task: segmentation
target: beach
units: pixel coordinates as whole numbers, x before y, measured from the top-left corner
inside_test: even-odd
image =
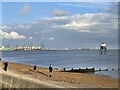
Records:
[[[11,63],[10,61],[8,64],[8,71],[5,71],[2,69],[3,67],[3,62],[0,62],[0,64],[2,68],[1,68],[0,73],[1,75],[5,75],[17,77],[22,78],[28,81],[32,81],[37,83],[40,84],[44,84],[44,86],[51,88],[118,88],[118,80],[116,79],[111,78],[102,76],[95,75],[82,73],[63,72],[61,72],[58,70],[54,69],[52,75],[52,77],[49,77],[49,72],[48,68],[39,67],[38,66],[36,71],[33,70],[33,66],[24,64]],[[30,87],[25,87],[28,88]]]

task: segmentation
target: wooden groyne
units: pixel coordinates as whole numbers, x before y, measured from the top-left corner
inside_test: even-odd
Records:
[[[88,68],[84,69],[78,68],[80,69],[73,69],[73,68],[69,70],[66,70],[66,68],[62,68],[64,69],[59,71],[63,72],[72,72],[85,73],[92,73],[102,71],[108,71],[112,70],[113,71],[120,70],[119,68],[117,69],[111,68],[113,69],[95,69],[94,67],[92,68]]]
[[[84,69],[78,68],[80,69],[73,69],[73,68],[70,70],[66,70],[65,68],[61,71],[64,72],[73,72],[86,73],[95,72],[95,68],[88,68]]]

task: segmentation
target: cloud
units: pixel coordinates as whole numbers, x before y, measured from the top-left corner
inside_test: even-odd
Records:
[[[36,20],[37,23],[18,24],[14,25],[8,25],[10,26],[4,25],[6,26],[1,27],[3,31],[10,31],[8,32],[13,31],[27,33],[31,34],[30,37],[34,33],[36,37],[36,33],[38,34],[39,31],[39,34],[54,32],[59,31],[57,30],[62,31],[72,31],[76,32],[93,33],[112,33],[113,31],[117,31],[118,25],[118,19],[117,15],[109,13],[97,13],[93,14],[89,13],[86,14],[77,14],[70,16],[53,17],[51,18],[43,18],[39,20]]]
[[[32,39],[34,37],[30,36],[29,39]]]
[[[47,40],[53,41],[51,40],[57,40],[53,37],[51,37]]]
[[[69,11],[61,10],[59,9],[55,9],[52,13],[53,15],[58,16],[65,16],[69,14]]]
[[[16,32],[12,31],[9,33],[1,31],[0,32],[0,37],[2,37],[2,39],[24,39],[27,38],[23,35],[20,35]]]
[[[112,14],[106,13],[97,13],[95,14],[84,14],[82,15],[78,14],[71,16],[70,16],[66,18],[71,20],[70,21],[64,24],[62,24],[54,25],[53,28],[58,28],[64,30],[72,30],[80,32],[95,33],[108,33],[114,30],[117,30],[118,22],[117,16]]]
[[[105,34],[110,33],[117,32],[118,26],[118,18],[116,14],[106,13],[96,13],[94,14],[89,13],[85,14],[77,14],[70,16],[53,17],[51,18],[43,18],[39,20],[36,20],[37,23],[30,23],[32,22],[25,24],[8,25],[5,25],[1,27],[0,27],[3,31],[7,31],[8,32],[13,31],[21,33],[22,32],[23,34],[26,33],[30,35],[31,36],[32,36],[34,32],[35,35],[34,35],[36,38],[36,34],[41,34],[44,38],[43,34],[48,33],[60,31],[69,31],[67,32],[72,31],[77,32],[81,33],[79,32],[90,33],[103,33]]]
[[[19,24],[13,28],[18,29],[22,28],[25,29],[26,28],[30,28],[30,25],[25,25]]]
[[[80,47],[84,47],[90,45],[90,44],[95,47],[96,43],[106,42],[110,44],[115,44],[119,42],[117,42],[118,36],[118,17],[116,14],[106,13],[98,13],[90,14],[92,13],[88,13],[84,14],[77,14],[69,16],[67,16],[43,18],[35,21],[37,23],[31,23],[31,22],[24,24],[15,24],[5,25],[1,27],[0,28],[0,29],[4,29],[3,31],[7,33],[6,37],[5,35],[2,37],[9,39],[10,38],[15,39],[7,32],[11,32],[13,31],[19,33],[23,36],[24,36],[23,40],[21,40],[22,44],[23,44],[30,41],[26,41],[26,37],[28,39],[34,39],[34,43],[45,41],[46,47],[75,47],[73,46]],[[5,40],[6,42],[7,43],[11,41],[12,40]],[[65,43],[63,44],[61,46],[61,43]],[[18,40],[15,41],[18,43],[20,43],[16,41]],[[50,41],[53,40],[54,42]],[[9,38],[8,37],[9,35]],[[32,38],[33,37],[35,38]]]
[[[0,30],[3,30],[10,29],[10,27],[6,25],[2,26],[0,26]]]
[[[24,29],[25,30],[30,28],[32,26],[29,24],[30,25],[26,24],[12,24],[10,25],[6,25],[0,26],[0,30],[5,31],[18,30]]]
[[[21,15],[26,16],[27,16],[30,11],[31,11],[32,7],[29,5],[24,5],[23,7],[19,12]]]

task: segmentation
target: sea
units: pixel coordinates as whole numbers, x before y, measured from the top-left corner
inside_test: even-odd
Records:
[[[17,63],[33,65],[41,66],[42,67],[46,67],[48,68],[51,63],[53,66],[53,68],[63,69],[64,68],[69,69],[73,68],[75,69],[84,68],[82,69],[89,68],[93,68],[93,67],[97,70],[102,69],[100,70],[104,70],[108,69],[108,71],[98,71],[93,74],[96,75],[100,75],[117,79],[120,79],[119,75],[118,74],[119,70],[117,69],[119,68],[118,61],[118,50],[116,49],[109,49],[107,53],[108,54],[99,54],[99,50],[55,50],[57,51],[51,50],[42,50],[24,51],[3,51],[2,53],[2,57],[4,61],[12,62]]]

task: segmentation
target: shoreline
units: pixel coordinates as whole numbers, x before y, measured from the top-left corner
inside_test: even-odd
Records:
[[[36,79],[39,83],[42,82],[52,84],[52,85],[61,87],[66,88],[118,88],[118,82],[119,80],[107,77],[96,75],[87,74],[83,73],[79,73],[65,72],[60,72],[57,70],[53,70],[53,74],[51,78],[49,77],[49,73],[48,68],[41,67],[37,67],[37,70],[35,71],[33,70],[33,66],[25,64],[21,64],[8,62],[8,71],[6,72],[1,68],[2,73],[1,74],[11,75],[13,76],[15,75],[21,77],[19,78],[25,77],[24,79],[30,78],[31,79],[34,81],[36,81]],[[3,62],[0,62],[0,66],[2,63]]]
[[[97,69],[96,68],[94,73],[85,73],[88,74],[96,76],[100,76],[114,79],[119,80],[120,80],[120,78],[107,75],[103,74],[99,74],[95,72],[104,72],[102,71],[106,72],[110,72],[109,71],[105,71],[105,69],[103,69],[100,71]],[[16,62],[9,62],[12,63],[24,65],[32,66],[33,68],[34,64],[29,64]],[[48,67],[47,66],[37,65],[37,67],[48,69]],[[63,71],[64,68],[61,68],[53,67],[53,69],[57,70],[57,69],[61,71]],[[71,70],[71,68],[68,69],[67,67],[66,70]],[[117,69],[115,70],[113,71],[115,71],[119,72],[118,71]],[[75,73],[80,73],[78,72],[72,72]],[[80,69],[78,68],[73,68],[76,69]],[[83,69],[85,69],[84,67]],[[90,67],[90,69],[91,69],[91,68]],[[112,71],[112,70],[111,69],[111,71]]]
[[[116,80],[120,80],[119,75],[118,76],[117,78],[112,76],[109,76],[104,74],[95,73],[92,75],[103,76],[103,77],[108,77],[108,78],[116,79]],[[118,73],[119,74],[119,71],[118,70],[116,70]],[[99,71],[101,73],[101,71]],[[103,71],[102,71],[103,72]]]

